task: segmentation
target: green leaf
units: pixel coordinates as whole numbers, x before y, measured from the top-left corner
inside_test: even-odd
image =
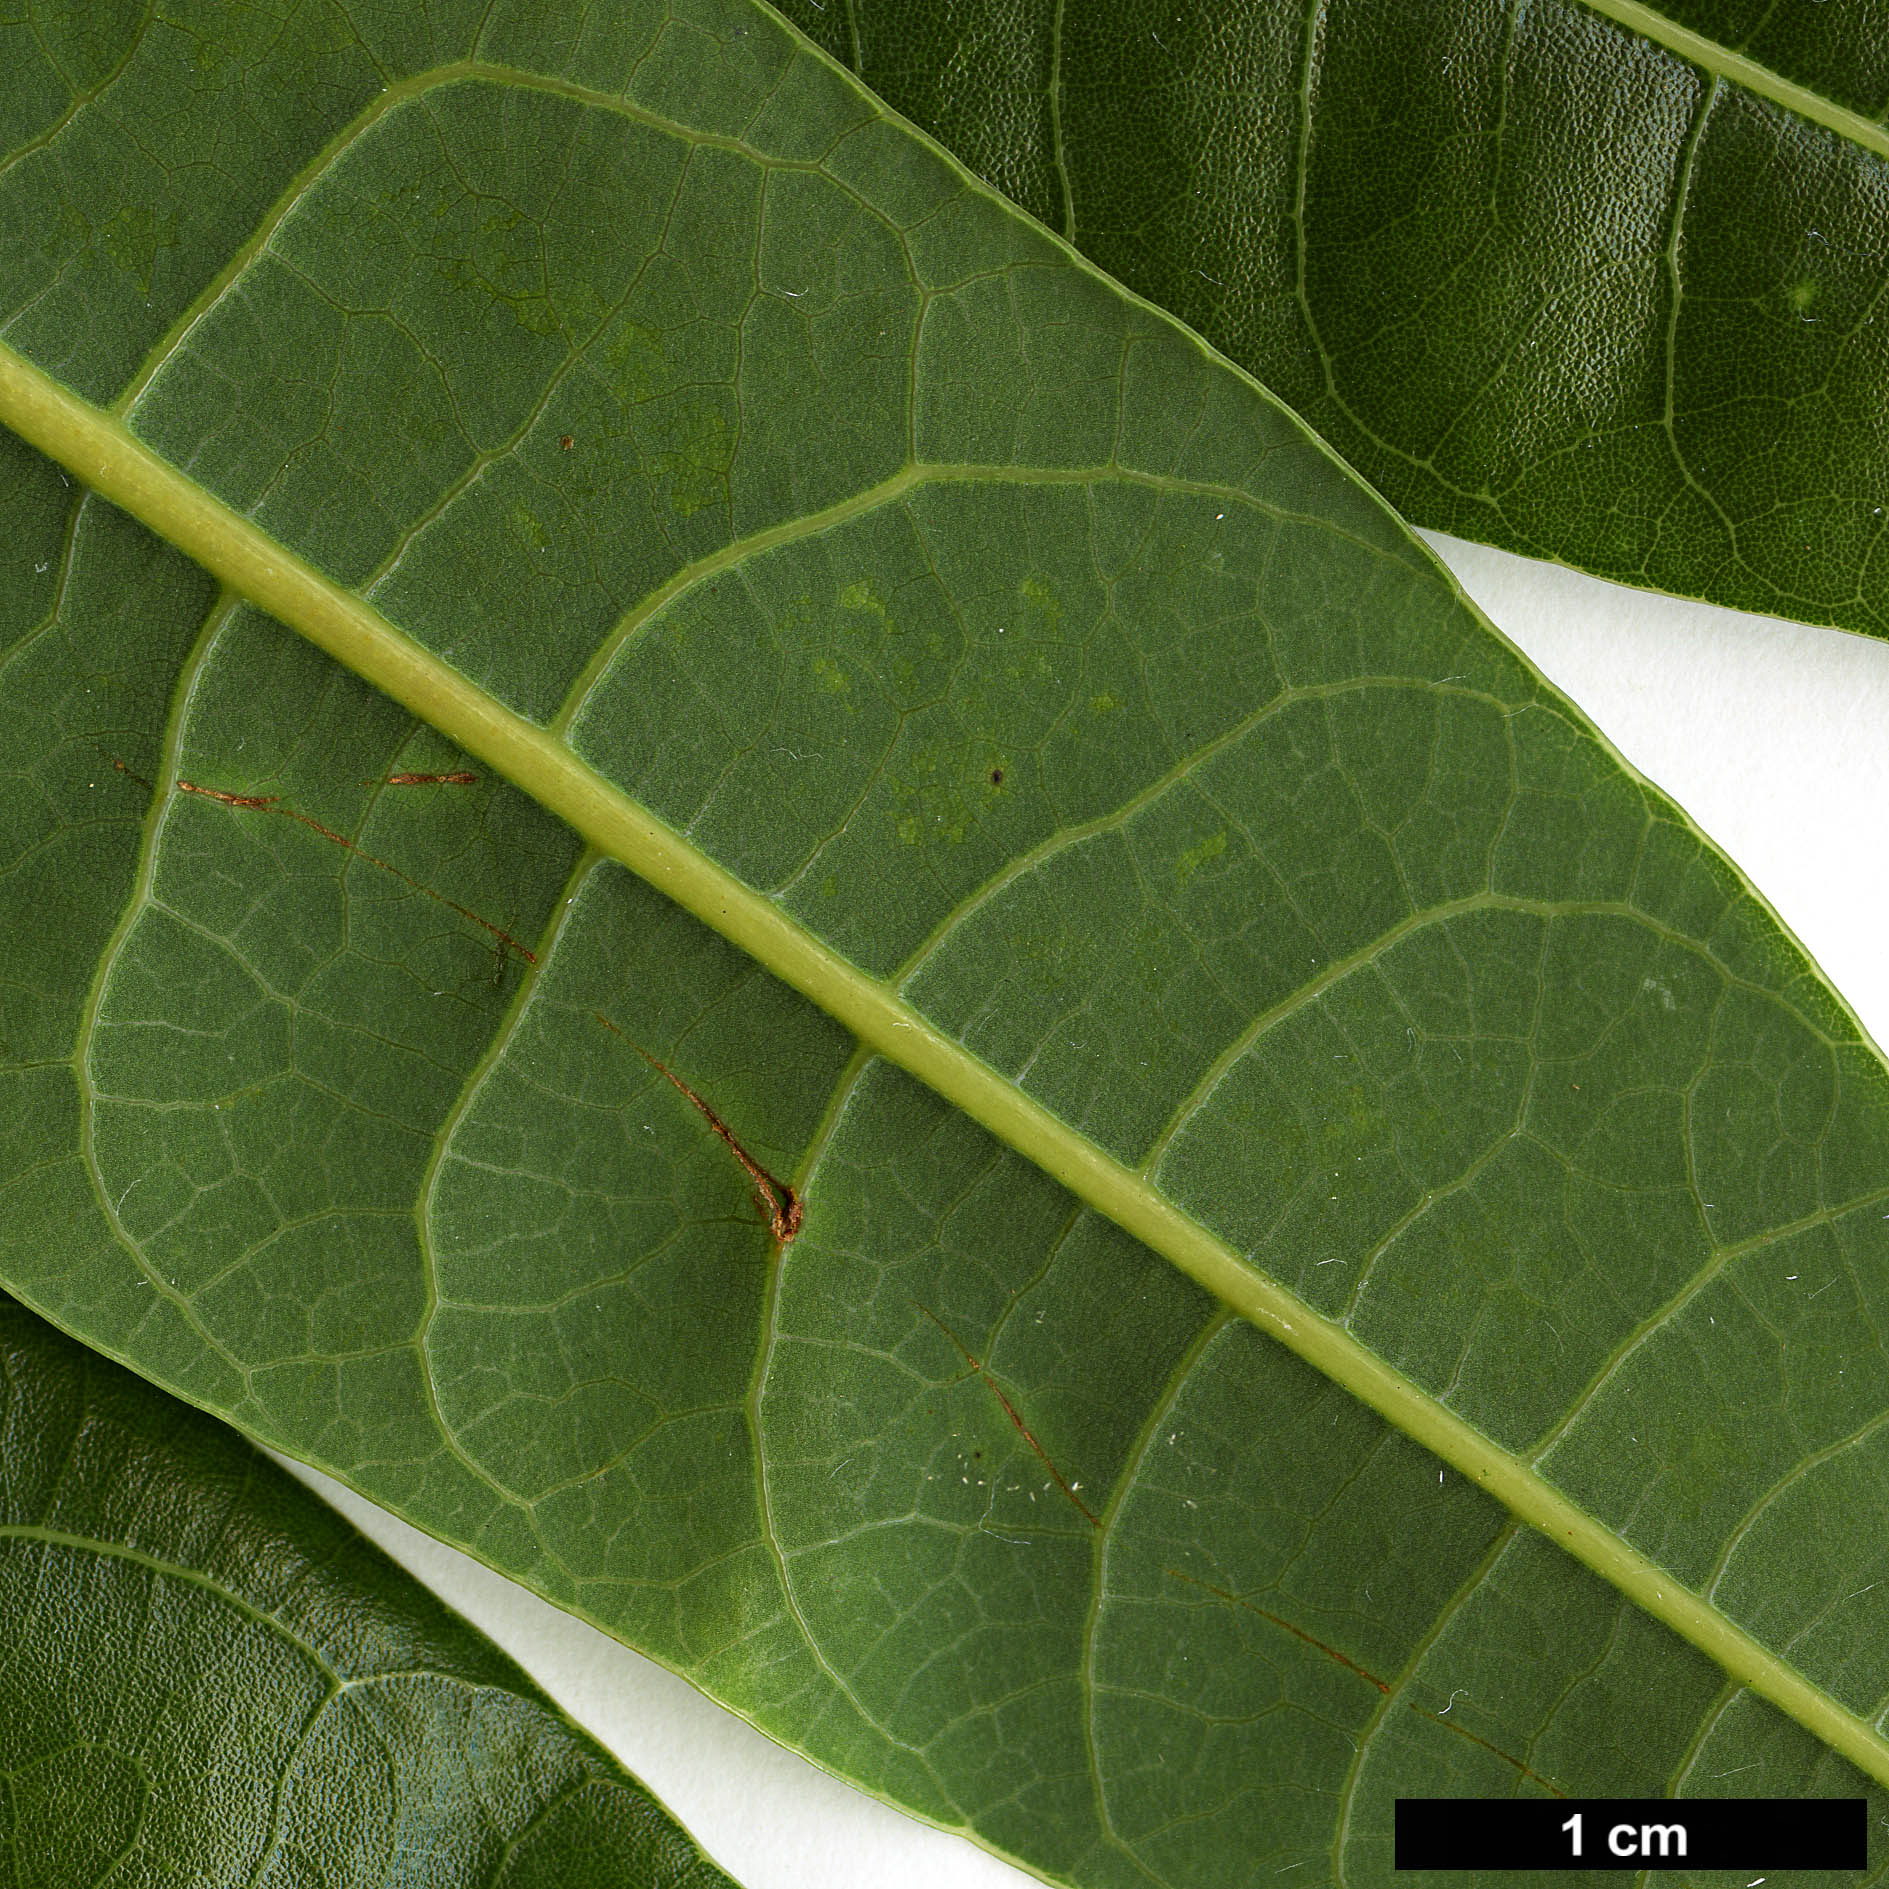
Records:
[[[383,1885],[424,1857],[428,1883],[530,1889],[704,1889],[727,1884],[641,1785],[568,1721],[499,1652],[300,1485],[227,1430],[75,1345],[9,1300],[0,1299],[0,1685],[0,1850],[15,1882],[41,1889],[99,1883]]]
[[[0,1275],[64,1327],[596,1621],[859,1784],[1067,1882],[1220,1885],[1312,1865],[1382,1876],[1394,1797],[1426,1790],[1847,1792],[1888,1777],[1889,1589],[1882,1588],[1889,1071],[1739,876],[1499,639],[1381,504],[1253,383],[1033,228],[746,0],[638,7],[578,35],[503,5],[467,24],[370,5],[274,30],[199,3],[95,53],[105,113],[50,94],[5,185],[44,197],[0,368],[0,416],[168,544],[15,446],[0,529],[22,551],[5,616]],[[178,232],[133,295],[98,233],[129,222]]]
[[[901,111],[1117,278],[1186,321],[1287,401],[1413,521],[1646,587],[1879,635],[1889,634],[1889,450],[1877,418],[1889,396],[1889,340],[1881,324],[1889,33],[1878,8],[1601,0],[1474,8],[1453,1],[1305,6],[1277,0],[844,0],[782,0],[782,10]]]

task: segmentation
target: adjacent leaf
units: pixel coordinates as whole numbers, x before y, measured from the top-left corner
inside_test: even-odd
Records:
[[[1547,4],[1291,4],[1268,0],[782,0],[782,9],[900,110],[1124,283],[1174,312],[1281,395],[1414,521],[1635,584],[1879,635],[1888,633],[1889,333],[1877,319],[1884,283],[1889,27],[1876,7],[1547,0]]]
[[[1889,1589],[1882,1586],[1889,1073],[1734,871],[1487,627],[1395,520],[1253,384],[1002,205],[746,0],[537,25],[525,8],[223,16],[204,1],[88,53],[97,104],[49,95],[1,188],[42,194],[0,382],[11,422],[309,639],[300,641],[21,446],[10,450],[4,541],[23,547],[5,616],[0,1272],[64,1326],[596,1620],[853,1780],[1068,1882],[1222,1885],[1303,1869],[1379,1878],[1399,1791],[1844,1792],[1888,1775]],[[130,296],[105,232],[173,231]],[[214,151],[222,184],[166,159]]]
[[[429,1885],[519,1889],[703,1889],[726,1883],[642,1786],[572,1724],[499,1652],[302,1487],[222,1426],[187,1410],[0,1298],[0,1733],[0,1854],[18,1885],[144,1884],[376,1886],[407,1879],[421,1857]]]

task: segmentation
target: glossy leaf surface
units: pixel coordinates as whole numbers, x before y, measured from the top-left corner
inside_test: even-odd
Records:
[[[191,1884],[200,1889],[378,1888],[417,1877],[441,1889],[723,1889],[729,1879],[705,1860],[643,1787],[567,1720],[491,1645],[300,1485],[234,1435],[0,1299],[0,1855],[18,1885]]]
[[[1874,6],[1483,4],[1290,4],[1274,0],[784,0],[783,10],[905,114],[1123,282],[1177,314],[1289,402],[1413,521],[1659,590],[1881,635],[1889,632],[1889,448],[1879,419],[1889,395],[1889,330],[1883,326],[1889,24]]]
[[[87,205],[16,253],[12,344],[119,423],[0,354],[0,390],[33,436],[407,704],[399,708],[18,444],[8,448],[6,628],[0,1270],[66,1327],[610,1628],[860,1784],[1069,1882],[1194,1884],[1386,1874],[1392,1800],[1415,1791],[1847,1792],[1888,1773],[1889,1590],[1879,1586],[1889,1077],[1842,1007],[1727,864],[1470,610],[1419,546],[1291,417],[1165,318],[1098,277],[903,128],[757,8],[696,0],[570,31],[519,8],[301,15],[259,40],[210,7],[93,50],[101,112],[48,100],[0,188]],[[790,1245],[770,1238],[735,1146],[806,1209]],[[106,231],[169,230],[132,294]],[[1522,1529],[1478,1482],[1578,1547],[1603,1580]],[[145,159],[156,149],[224,152],[215,183]]]

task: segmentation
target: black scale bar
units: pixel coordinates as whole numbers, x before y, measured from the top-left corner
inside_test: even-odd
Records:
[[[1831,1870],[1863,1870],[1867,1861],[1866,1799],[1694,1799],[1659,1800],[1565,1799],[1398,1799],[1395,1808],[1395,1867],[1399,1870]]]

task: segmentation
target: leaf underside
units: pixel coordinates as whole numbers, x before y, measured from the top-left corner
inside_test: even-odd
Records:
[[[780,922],[931,1023],[1338,1326],[1820,1687],[1830,1710],[1875,1722],[1889,1697],[1882,1414],[1889,1405],[1889,1077],[1842,1007],[1732,869],[1469,609],[1418,545],[1285,413],[1162,317],[1088,272],[748,4],[638,5],[574,31],[523,6],[227,14],[203,4],[15,32],[14,161],[0,173],[3,336],[156,450],[767,897]],[[0,1277],[64,1327],[647,1650],[826,1766],[1059,1880],[1095,1885],[1385,1878],[1397,1794],[1853,1793],[1862,1781],[1821,1743],[798,995],[374,691],[9,440],[0,539],[22,548],[0,608]],[[805,1203],[804,1230],[777,1251],[731,1150],[667,1070]]]
[[[418,1856],[438,1889],[729,1889],[636,1780],[560,1715],[509,1661],[300,1485],[225,1428],[169,1399],[0,1298],[0,1685],[0,1852],[15,1883],[74,1889],[90,1883],[365,1889],[403,1879]]]
[[[1686,1],[1646,10],[1564,0],[1505,5],[1235,0],[783,0],[782,11],[902,112],[1126,285],[1175,313],[1280,395],[1414,522],[1660,590],[1879,635],[1889,633],[1889,445],[1878,418],[1889,395],[1889,330],[1882,326],[1889,29],[1879,9]]]

